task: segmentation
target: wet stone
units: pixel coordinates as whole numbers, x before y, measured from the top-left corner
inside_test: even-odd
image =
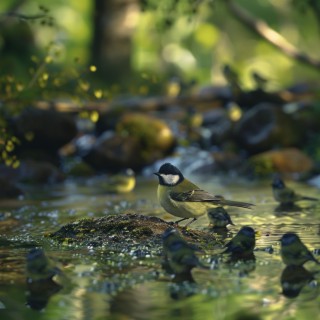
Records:
[[[84,219],[70,223],[62,227],[57,231],[50,234],[47,236],[62,244],[84,246],[104,247],[109,250],[113,250],[119,252],[136,252],[137,256],[147,255],[151,252],[158,252],[162,247],[162,240],[161,236],[166,229],[174,227],[178,229],[186,241],[194,245],[201,250],[209,250],[217,246],[217,241],[213,234],[203,231],[184,228],[165,221],[157,217],[147,216],[139,214],[122,214],[120,215],[110,215],[105,217]]]

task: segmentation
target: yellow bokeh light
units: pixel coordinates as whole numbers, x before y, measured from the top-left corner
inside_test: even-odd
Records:
[[[12,141],[8,141],[6,145],[6,151],[9,152],[13,151],[14,149],[14,145]]]
[[[207,23],[205,24],[201,24],[195,32],[195,37],[196,41],[205,47],[209,48],[213,47],[218,40],[219,35],[219,31],[212,25]]]
[[[52,58],[51,56],[46,56],[45,60],[45,64],[46,63],[48,64],[51,63],[53,59]]]
[[[98,89],[94,91],[94,95],[97,99],[101,99],[103,95],[103,91],[100,89]]]
[[[15,160],[12,164],[12,167],[15,169],[19,167],[20,165],[20,161],[19,160]]]
[[[228,113],[231,120],[235,122],[239,120],[242,116],[242,111],[240,107],[237,104],[233,103],[228,106]]]
[[[97,111],[93,111],[90,115],[90,118],[92,122],[97,122],[99,118],[99,113]]]

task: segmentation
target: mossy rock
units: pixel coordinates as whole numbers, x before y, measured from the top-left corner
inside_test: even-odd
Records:
[[[174,149],[176,145],[176,139],[170,127],[163,121],[145,114],[135,113],[125,113],[118,121],[113,132],[107,131],[101,134],[89,152],[84,157],[85,161],[97,170],[110,172],[118,171],[127,168],[131,168],[135,171],[139,171],[145,167],[170,154]]]
[[[285,149],[277,150],[273,150],[261,153],[254,156],[249,159],[249,161],[253,168],[255,173],[259,176],[264,176],[269,175],[275,172],[286,174],[292,174],[296,173],[303,174],[308,174],[314,168],[314,164],[311,158],[298,149],[294,148],[287,148]]]
[[[63,244],[83,246],[107,247],[111,250],[120,251],[122,252],[128,250],[133,246],[136,248],[140,246],[147,246],[154,249],[162,247],[162,241],[161,236],[166,229],[170,227],[174,227],[178,229],[186,241],[193,244],[201,250],[208,250],[212,249],[218,244],[213,234],[202,231],[190,229],[186,229],[156,217],[148,216],[137,214],[121,214],[119,215],[111,215],[99,218],[93,218],[83,219],[66,225],[57,231],[48,235],[51,238]]]

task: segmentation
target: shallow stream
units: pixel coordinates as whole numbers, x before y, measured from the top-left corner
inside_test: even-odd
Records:
[[[299,279],[295,285],[297,297],[287,297],[283,292],[280,280],[284,267],[279,255],[279,237],[287,231],[296,231],[319,260],[320,242],[320,202],[301,202],[294,210],[286,212],[278,208],[272,196],[270,182],[252,182],[228,179],[223,181],[202,176],[192,176],[193,180],[203,188],[215,194],[221,194],[230,199],[249,202],[256,204],[253,210],[233,208],[228,211],[235,225],[230,227],[228,232],[216,236],[223,244],[244,225],[251,225],[258,232],[254,263],[218,264],[212,263],[215,252],[208,252],[202,258],[204,262],[211,266],[211,270],[193,269],[193,282],[176,283],[160,269],[160,257],[152,253],[141,257],[130,252],[116,253],[108,250],[108,243],[103,248],[81,247],[65,244],[60,245],[45,237],[48,233],[56,231],[64,224],[85,217],[98,217],[110,214],[137,213],[157,216],[166,220],[176,220],[160,208],[156,199],[156,177],[138,177],[137,186],[133,192],[122,195],[107,195],[94,179],[89,185],[83,181],[66,181],[63,185],[47,187],[27,187],[26,196],[18,200],[1,200],[0,205],[0,319],[52,319],[56,320],[145,319],[187,319],[317,319],[320,313],[319,280],[319,266],[312,262],[305,263],[305,273],[311,276],[312,280]],[[56,262],[63,271],[63,276],[37,287],[31,287],[26,284],[25,261],[26,255],[32,247],[42,247],[48,256]],[[319,197],[319,190],[306,184],[290,183],[297,191],[309,196]],[[208,229],[208,219],[202,216],[191,228]]]

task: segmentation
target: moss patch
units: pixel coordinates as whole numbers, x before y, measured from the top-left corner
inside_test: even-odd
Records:
[[[185,240],[196,245],[199,249],[204,250],[211,249],[218,244],[213,234],[202,231],[190,229],[185,229],[156,217],[152,217],[138,214],[123,214],[121,215],[110,215],[105,217],[84,219],[68,224],[64,226],[56,232],[49,234],[49,237],[61,243],[73,244],[83,246],[91,245],[92,246],[106,246],[113,250],[122,251],[133,246],[137,247],[141,246],[156,247],[162,246],[161,234],[168,228],[173,227],[179,229]]]

